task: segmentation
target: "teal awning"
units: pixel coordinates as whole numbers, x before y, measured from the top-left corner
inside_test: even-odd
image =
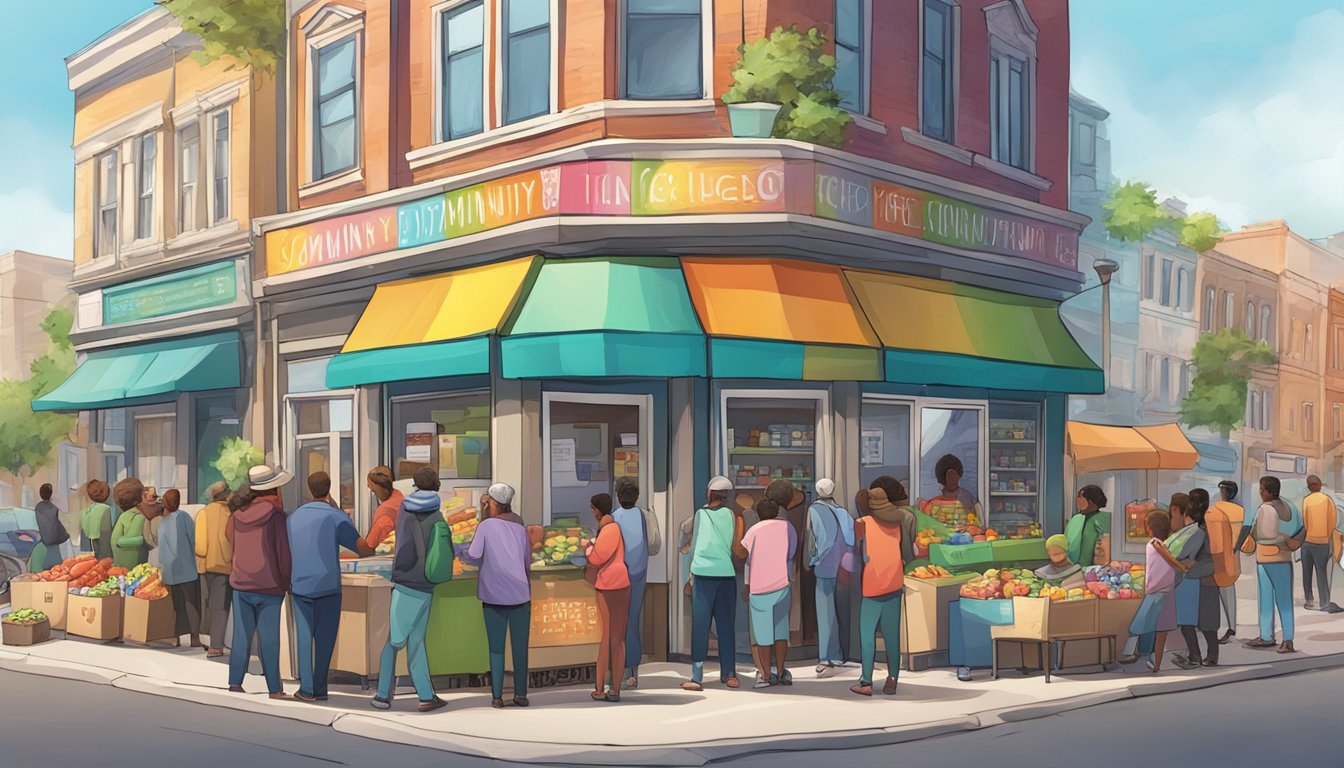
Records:
[[[931,385],[973,386],[1002,390],[1017,390],[1071,394],[1104,392],[1104,375],[1099,369],[1052,366],[973,357],[949,353],[889,349],[884,352],[886,381],[908,384]]]
[[[458,376],[488,374],[490,370],[490,336],[479,336],[471,338],[435,343],[343,353],[335,356],[328,364],[326,382],[328,389],[343,389],[368,384],[407,380],[443,378]]]
[[[676,258],[586,258],[546,260],[520,310],[501,340],[502,374],[508,378],[614,377],[647,377],[662,378],[707,375],[706,340],[692,304],[680,263]]]
[[[241,386],[241,343],[237,334],[232,332],[176,339],[91,352],[86,359],[67,380],[50,393],[33,401],[33,411],[81,411],[174,401],[179,393],[237,388]]]

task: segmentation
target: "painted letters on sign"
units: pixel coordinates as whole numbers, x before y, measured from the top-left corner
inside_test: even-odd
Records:
[[[103,290],[103,325],[115,325],[230,304],[237,298],[236,264],[231,261],[201,267],[125,285],[108,288]]]
[[[370,211],[338,217],[293,228],[274,231],[266,234],[267,274],[273,276],[394,250],[399,246],[400,227],[397,207],[387,207]]]
[[[631,177],[635,187],[632,208],[633,215],[667,215],[672,214],[781,212],[785,210],[785,170],[783,162],[750,160],[738,161],[653,161],[637,160],[632,163]]]

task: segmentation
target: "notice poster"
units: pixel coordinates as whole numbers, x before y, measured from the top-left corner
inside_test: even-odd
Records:
[[[551,448],[551,471],[553,475],[560,474],[575,473],[577,468],[576,451],[576,441],[572,438],[552,439]]]
[[[438,429],[437,423],[430,422],[426,423],[409,423],[406,430],[406,453],[405,458],[408,462],[431,463],[433,454],[434,444]]]
[[[438,462],[439,474],[441,478],[454,478],[458,477],[457,448],[457,435],[438,435]]]
[[[879,467],[884,465],[883,452],[883,430],[879,428],[864,428],[861,434],[861,464],[865,467]]]

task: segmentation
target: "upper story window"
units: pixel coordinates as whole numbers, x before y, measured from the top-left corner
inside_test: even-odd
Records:
[[[1161,283],[1160,302],[1162,306],[1167,307],[1173,306],[1172,290],[1172,281],[1174,262],[1169,259],[1163,259],[1161,267]]]
[[[867,0],[835,0],[835,47],[836,67],[833,86],[841,98],[840,107],[854,113],[867,114],[867,79],[865,70],[866,54]]]
[[[1336,326],[1333,330],[1333,335],[1332,366],[1335,370],[1344,370],[1344,327]]]
[[[503,37],[504,123],[509,124],[549,113],[551,105],[551,55],[550,0],[505,0]]]
[[[1034,93],[1037,28],[1028,15],[1021,0],[1007,0],[991,6],[985,10],[990,39],[990,68],[989,77],[991,117],[991,155],[994,160],[1028,171],[1034,168],[1034,143],[1032,138],[1034,127]]]
[[[318,49],[313,57],[314,65],[314,178],[321,179],[355,168],[357,163],[358,129],[357,107],[358,99],[356,70],[357,52],[357,36],[350,35]]]
[[[1315,440],[1314,410],[1314,403],[1303,403],[1303,410],[1302,420],[1303,430],[1303,436],[1305,440]]]
[[[1079,163],[1090,165],[1095,163],[1096,157],[1096,138],[1095,127],[1091,122],[1081,121],[1077,125],[1075,141],[1076,142],[1075,155]]]
[[[1275,346],[1273,341],[1272,328],[1272,308],[1266,305],[1261,308],[1259,340],[1268,344],[1272,350]]]
[[[954,103],[957,44],[957,19],[955,7],[944,0],[923,0],[921,80],[921,130],[925,135],[950,143],[954,141]]]
[[[154,208],[155,174],[157,155],[157,134],[148,133],[137,137],[134,141],[136,180],[136,203],[135,240],[150,239],[154,234]]]
[[[625,0],[623,89],[625,98],[655,100],[698,99],[704,96],[703,71],[702,0]]]
[[[1193,301],[1190,295],[1191,287],[1191,283],[1189,277],[1189,271],[1184,267],[1180,267],[1178,271],[1177,281],[1176,308],[1188,310],[1192,308]]]
[[[1295,359],[1303,359],[1304,355],[1304,323],[1300,320],[1296,319],[1292,319],[1290,325],[1289,351],[1291,356]]]
[[[1305,358],[1307,362],[1315,362],[1313,334],[1313,325],[1309,323],[1305,325],[1304,342],[1304,346]]]
[[[1248,337],[1253,338],[1256,326],[1256,308],[1253,301],[1248,301],[1245,308],[1244,325],[1244,331]]]
[[[1230,291],[1223,291],[1222,295],[1223,301],[1223,314],[1222,323],[1224,329],[1231,330],[1235,330],[1235,297]]]
[[[211,176],[211,223],[216,224],[227,220],[230,216],[231,196],[230,176],[232,159],[231,148],[231,117],[228,108],[214,113],[212,120],[213,140],[213,152],[210,170]]]
[[[198,123],[194,123],[179,130],[177,139],[179,160],[178,169],[178,233],[194,231],[199,228],[200,212],[199,203],[200,129]]]
[[[96,257],[110,256],[117,254],[118,238],[118,216],[119,152],[115,148],[95,157],[95,198],[97,219],[95,226],[95,249]]]
[[[1155,272],[1156,256],[1151,250],[1143,256],[1142,282],[1144,298],[1152,300],[1155,295]]]
[[[1215,325],[1215,312],[1216,290],[1212,285],[1206,286],[1203,309],[1202,328],[1205,332],[1213,332]]]
[[[441,19],[442,51],[440,138],[445,141],[461,138],[482,132],[484,128],[484,56],[485,16],[483,2],[477,0],[453,6],[444,12]],[[509,58],[506,50],[505,67],[507,71]],[[510,2],[511,13],[516,3]]]

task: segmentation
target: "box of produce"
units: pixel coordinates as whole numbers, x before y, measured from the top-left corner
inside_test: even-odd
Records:
[[[1044,597],[1055,601],[1095,599],[1095,595],[1088,594],[1082,589],[1067,591],[1060,587],[1054,586],[1042,580],[1031,569],[1002,568],[990,568],[961,586],[960,597],[981,600],[1006,599],[1016,596],[1023,597]],[[1071,593],[1076,591],[1076,597]]]
[[[68,593],[69,588],[67,581],[41,581],[30,576],[24,580],[16,579],[10,582],[10,595],[11,607],[16,610],[29,609],[41,611],[46,615],[52,628],[63,630],[66,624]]]
[[[1098,598],[1111,600],[1122,599],[1137,599],[1143,597],[1145,586],[1145,568],[1142,564],[1119,561],[1112,561],[1105,565],[1091,566],[1085,570],[1086,589]]]
[[[7,614],[2,623],[2,640],[5,645],[20,646],[29,646],[50,640],[51,625],[46,614],[33,608],[22,608]]]
[[[949,604],[958,599],[961,585],[974,578],[976,574],[954,575],[938,565],[919,566],[911,570],[905,583],[901,633],[901,651],[906,655],[927,653],[947,650],[949,645]]]
[[[175,614],[171,600],[167,599],[167,592],[152,589],[140,591],[123,599],[122,636],[124,640],[145,644],[159,640],[175,637]],[[139,597],[140,593],[151,597]]]
[[[532,547],[532,565],[534,569],[553,567],[573,567],[576,557],[582,562],[582,543],[588,536],[587,532],[580,526],[577,518],[556,518],[550,526],[529,526],[529,537]]]
[[[467,544],[471,542],[479,524],[479,513],[476,507],[466,507],[450,513],[445,512],[445,519],[450,528],[453,544]]]
[[[122,595],[114,588],[106,588],[99,585],[88,589],[89,594],[70,593],[68,601],[67,634],[102,641],[120,638],[122,627]]]
[[[993,562],[991,544],[987,541],[979,542],[967,541],[955,544],[950,538],[949,541],[941,544],[931,544],[929,548],[929,557],[932,563],[951,570],[964,570],[985,567]],[[964,533],[953,534],[953,538],[969,535]]]
[[[1044,539],[1028,539],[991,540],[991,549],[994,561],[1002,563],[1046,561],[1048,557],[1045,548]]]

